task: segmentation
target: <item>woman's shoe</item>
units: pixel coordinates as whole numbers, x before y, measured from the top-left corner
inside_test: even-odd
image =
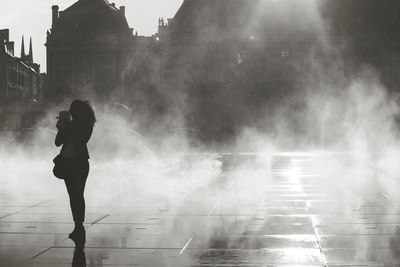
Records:
[[[74,231],[69,234],[69,238],[72,240],[73,240],[77,247],[83,247],[86,242],[86,232],[84,228],[75,228]]]

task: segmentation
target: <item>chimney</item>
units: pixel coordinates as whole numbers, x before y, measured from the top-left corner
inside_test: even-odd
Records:
[[[6,45],[7,52],[13,56],[14,56],[14,43],[12,40],[11,42],[9,41],[5,43]]]
[[[56,24],[58,20],[59,16],[59,6],[55,5],[53,5],[52,8],[52,27],[53,29]]]
[[[120,11],[123,16],[125,16],[125,6],[120,6]]]
[[[0,30],[0,42],[8,42],[9,40],[9,29],[3,29],[5,30]]]

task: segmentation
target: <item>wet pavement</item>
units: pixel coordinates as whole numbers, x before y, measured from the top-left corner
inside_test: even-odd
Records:
[[[176,196],[158,195],[153,192],[134,192],[120,204],[103,209],[88,202],[86,222],[87,240],[84,251],[75,250],[73,242],[66,237],[73,227],[68,202],[64,198],[27,200],[22,197],[11,202],[1,198],[0,207],[0,266],[41,266],[266,266],[400,266],[400,204],[395,202],[396,196],[385,191],[376,183],[374,175],[367,175],[356,182],[347,183],[338,178],[337,182],[331,177],[324,177],[324,172],[314,166],[315,157],[308,155],[276,155],[266,168],[260,162],[248,164],[249,156],[235,156],[226,156],[222,159],[225,171],[210,184],[194,187]],[[241,167],[231,171],[238,161]]]

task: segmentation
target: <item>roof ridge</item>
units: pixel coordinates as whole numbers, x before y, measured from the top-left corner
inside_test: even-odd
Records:
[[[114,11],[118,11],[118,9],[115,5],[111,4],[108,0],[79,0],[67,8],[63,11],[61,12],[70,11],[84,7],[89,7],[91,3],[92,4],[102,3],[105,6],[103,7],[108,7],[109,9]]]

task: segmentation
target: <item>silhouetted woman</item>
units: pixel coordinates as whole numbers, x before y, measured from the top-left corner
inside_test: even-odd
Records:
[[[56,147],[63,145],[60,154],[68,167],[64,179],[69,196],[72,213],[75,224],[75,228],[69,236],[76,243],[78,241],[85,242],[85,230],[83,225],[85,218],[85,207],[84,190],[89,171],[89,156],[87,144],[92,134],[94,125],[96,120],[93,109],[87,101],[75,100],[71,104],[69,112],[72,119],[60,118],[57,123],[58,132],[55,141]]]

